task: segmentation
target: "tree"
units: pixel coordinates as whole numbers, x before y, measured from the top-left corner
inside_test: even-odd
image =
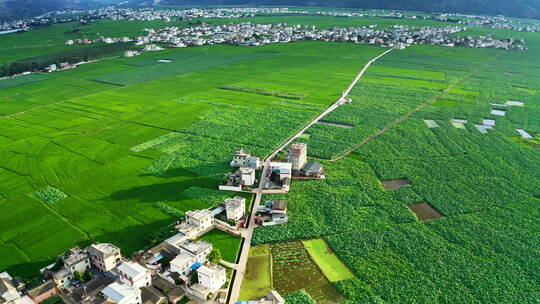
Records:
[[[82,273],[78,271],[75,271],[74,275],[76,279],[82,282],[84,282],[84,277]]]
[[[221,261],[222,257],[220,250],[215,248],[215,249],[211,250],[213,251],[208,255],[208,260],[213,263],[219,263]]]
[[[190,285],[197,284],[198,282],[198,275],[196,271],[192,271],[190,274],[189,279]]]
[[[87,270],[86,270],[83,277],[83,281],[86,282],[87,282],[93,279],[93,274],[89,269]]]

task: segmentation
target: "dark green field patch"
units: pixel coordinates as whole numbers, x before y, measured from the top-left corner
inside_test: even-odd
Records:
[[[8,79],[0,80],[0,90],[19,86],[34,82],[40,81],[43,80],[50,78],[46,76],[41,74],[31,74],[29,75],[19,76],[17,77]]]

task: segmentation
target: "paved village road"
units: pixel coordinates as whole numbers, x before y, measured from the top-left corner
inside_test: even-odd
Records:
[[[348,102],[346,98],[350,92],[367,70],[371,64],[391,51],[393,49],[389,49],[371,60],[365,65],[348,87],[342,94],[340,98],[323,112],[307,124],[299,131],[288,139],[285,143],[275,150],[268,157],[264,159],[263,164],[262,172],[258,188],[256,189],[254,203],[253,201],[251,215],[247,224],[248,226],[245,232],[245,239],[240,253],[240,257],[236,266],[237,271],[230,290],[228,304],[232,304],[239,300],[240,290],[245,273],[250,246],[255,226],[256,226],[254,220],[256,216],[257,208],[260,204],[263,195],[262,192],[264,183],[263,181],[268,174],[269,166],[270,161],[276,156],[278,152],[284,149],[294,141],[299,136],[325,116],[346,102]],[[245,301],[249,299],[241,299]]]

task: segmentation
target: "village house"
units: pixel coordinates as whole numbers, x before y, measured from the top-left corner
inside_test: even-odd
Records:
[[[233,158],[230,164],[230,166],[235,167],[243,167],[253,169],[259,169],[260,167],[260,160],[258,157],[254,157],[252,156],[244,150],[242,149],[238,149],[233,156]]]
[[[181,223],[175,227],[181,233],[185,235],[187,239],[194,239],[207,232],[214,228],[214,215],[211,210],[205,209],[200,210],[192,211],[187,211],[185,214],[185,220]]]
[[[325,178],[324,174],[323,165],[317,162],[307,162],[307,144],[303,143],[293,143],[287,151],[287,158],[288,162],[292,163],[292,170],[295,176],[299,177],[320,178]]]
[[[263,226],[270,226],[288,223],[287,206],[288,205],[287,201],[281,200],[275,200],[273,201],[267,201],[257,209],[258,213],[258,216],[255,221]]]
[[[251,304],[285,304],[285,300],[283,298],[277,291],[273,290],[271,290],[263,297],[259,299],[254,300],[250,300],[242,302],[238,302],[240,303]]]
[[[276,175],[279,179],[279,181],[283,182],[284,180],[288,178],[290,179],[292,175],[292,163],[282,162],[270,162],[269,165],[270,170],[271,174]]]
[[[168,298],[157,289],[153,286],[146,286],[141,288],[141,294],[142,304],[164,304],[168,302]]]
[[[52,278],[56,285],[57,286],[67,286],[70,282],[72,280],[76,278],[76,273],[83,274],[87,272],[91,268],[90,258],[88,254],[84,251],[79,248],[74,248],[57,257],[57,261],[61,262],[63,266],[52,274]]]
[[[40,303],[58,294],[58,289],[57,289],[55,284],[52,280],[48,280],[42,284],[32,289],[27,292],[28,296],[32,299],[34,303]]]
[[[287,159],[289,163],[292,163],[292,170],[295,171],[299,171],[303,168],[306,163],[307,159],[307,145],[308,144],[296,142],[298,143],[293,143],[290,147],[287,152]]]
[[[108,301],[111,301],[116,304],[142,304],[141,289],[115,282],[102,289],[102,293]]]
[[[150,270],[146,268],[135,262],[128,261],[124,262],[117,267],[118,272],[121,283],[133,287],[140,288],[144,286],[151,286],[151,274]]]
[[[243,187],[249,187],[253,186],[256,182],[256,178],[255,169],[245,167],[241,167],[233,173],[229,173],[225,175],[225,184],[219,186],[219,189],[222,190],[241,191]]]
[[[113,283],[116,279],[109,276],[102,277],[96,277],[92,279],[83,285],[74,288],[68,296],[70,303],[92,303],[93,300],[98,300],[98,303],[102,299],[98,297],[99,293],[107,286]]]
[[[237,196],[233,198],[227,198],[224,202],[226,213],[227,220],[231,220],[236,221],[240,220],[244,215],[245,213],[245,209],[246,199],[242,197],[238,196]]]
[[[324,180],[325,176],[323,166],[321,163],[317,162],[309,162],[304,165],[300,171],[301,176],[316,178],[323,178]]]
[[[106,243],[100,243],[98,244],[94,244],[88,247],[87,251],[90,256],[91,262],[98,270],[104,273],[112,270],[116,268],[120,264],[122,259],[120,249],[112,244]]]
[[[190,290],[193,296],[197,298],[206,300],[210,294],[216,294],[219,289],[225,284],[226,280],[226,269],[223,267],[213,263],[206,263],[197,269],[198,279],[198,283],[190,286]]]
[[[185,276],[189,275],[192,271],[197,269],[201,265],[207,261],[208,256],[211,252],[214,246],[209,242],[202,240],[200,240],[195,242],[191,241],[186,241],[176,247],[178,248],[177,255],[170,263],[170,272],[178,273],[181,276]],[[185,281],[187,281],[187,278],[181,278]]]
[[[170,263],[170,273],[177,273],[180,277],[189,275],[190,272],[197,269],[197,260],[195,256],[189,253],[185,252],[176,256]]]
[[[6,272],[2,272],[4,273],[0,273],[0,303],[5,301],[6,302],[22,298],[14,283],[14,282],[13,278]]]

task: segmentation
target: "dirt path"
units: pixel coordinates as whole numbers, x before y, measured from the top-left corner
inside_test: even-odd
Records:
[[[263,164],[261,178],[258,188],[254,191],[255,197],[250,217],[248,222],[248,226],[245,231],[245,239],[244,244],[240,251],[240,257],[236,266],[236,274],[229,290],[229,295],[227,303],[232,304],[239,300],[240,291],[246,268],[250,246],[255,226],[254,220],[257,212],[257,207],[260,203],[263,195],[262,191],[264,183],[264,179],[267,178],[270,161],[276,156],[278,152],[284,149],[299,136],[303,134],[306,130],[325,116],[346,102],[346,97],[354,87],[367,70],[371,64],[391,51],[393,50],[390,49],[372,59],[366,64],[347,88],[342,94],[339,99],[307,124],[300,130],[283,143],[280,147],[274,150],[269,156],[264,159]],[[240,299],[244,300],[248,299]]]

